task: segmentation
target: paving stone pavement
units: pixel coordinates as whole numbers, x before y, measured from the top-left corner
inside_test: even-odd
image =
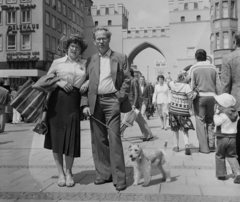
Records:
[[[75,187],[71,188],[65,187],[61,188],[57,186],[57,169],[50,150],[43,149],[44,136],[32,133],[33,124],[7,124],[5,133],[0,133],[0,202],[38,202],[42,201],[46,202],[51,201],[65,202],[76,201],[152,201],[201,202],[235,202],[240,201],[240,185],[234,184],[228,164],[228,180],[224,181],[220,181],[215,178],[215,162],[214,153],[206,154],[198,153],[198,143],[195,131],[190,131],[190,139],[192,155],[187,157],[184,153],[183,137],[180,137],[180,152],[175,154],[172,150],[173,146],[173,133],[169,130],[165,131],[160,129],[158,117],[156,116],[147,121],[154,135],[154,140],[147,142],[143,142],[138,138],[142,135],[137,124],[125,131],[123,142],[127,175],[127,189],[121,192],[117,192],[111,183],[106,184],[99,186],[94,185],[95,177],[95,171],[92,157],[89,124],[88,120],[81,122],[81,158],[75,159],[73,168]],[[162,181],[162,175],[153,164],[151,182],[148,187],[142,187],[142,180],[139,186],[132,186],[133,182],[133,171],[131,162],[128,156],[128,148],[130,143],[139,144],[145,149],[149,149],[162,148],[166,139],[168,142],[167,153],[169,154],[171,163],[171,183],[166,183]]]

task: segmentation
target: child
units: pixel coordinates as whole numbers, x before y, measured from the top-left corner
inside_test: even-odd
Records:
[[[231,95],[226,93],[222,93],[224,94],[214,96],[217,103],[215,108],[214,121],[216,127],[215,134],[217,138],[217,148],[215,157],[216,161],[216,177],[220,180],[225,180],[227,173],[225,161],[225,158],[227,158],[233,172],[234,179],[234,183],[240,183],[240,173],[239,164],[237,160],[236,147],[236,142],[237,124],[239,119],[237,110],[233,107],[236,103],[235,98]]]
[[[195,97],[197,93],[191,90],[190,86],[187,82],[187,73],[185,72],[181,72],[178,76],[177,81],[172,81],[168,82],[168,85],[171,90],[171,100],[169,114],[169,118],[171,130],[174,131],[175,137],[175,145],[172,151],[179,152],[179,130],[183,131],[183,137],[185,145],[185,155],[191,155],[191,152],[189,147],[189,143],[188,130],[192,129],[195,130],[191,120],[190,117],[190,113],[189,111],[191,107],[192,103],[192,101]]]

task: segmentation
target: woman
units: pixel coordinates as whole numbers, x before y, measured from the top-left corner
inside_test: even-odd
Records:
[[[86,78],[85,60],[81,58],[82,53],[86,50],[87,46],[86,42],[81,37],[75,36],[71,36],[66,42],[64,48],[67,54],[66,56],[59,59],[54,60],[52,65],[48,73],[55,71],[60,80],[57,84],[57,88],[52,93],[48,102],[47,121],[49,130],[45,137],[44,148],[52,150],[54,159],[58,170],[58,186],[63,187],[63,186],[72,187],[75,185],[72,175],[72,168],[75,157],[80,157],[80,89]],[[65,155],[66,173],[64,172],[63,165],[63,155]]]
[[[20,123],[21,121],[21,115],[17,110],[13,108],[13,112],[12,123],[15,124]],[[10,87],[11,93],[10,95],[11,99],[12,101],[13,99],[16,95],[18,90],[18,86],[14,83],[12,83]]]
[[[153,101],[154,105],[157,105],[158,115],[159,113],[161,125],[162,129],[168,130],[166,129],[168,128],[166,124],[167,120],[168,111],[169,97],[169,91],[168,86],[164,83],[165,79],[163,75],[159,75],[157,78],[158,84],[155,85],[155,87],[153,97]]]

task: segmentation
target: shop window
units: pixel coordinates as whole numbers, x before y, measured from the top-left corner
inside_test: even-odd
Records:
[[[57,5],[58,5],[57,9],[60,14],[62,11],[62,2],[59,0],[58,1]]]
[[[72,11],[72,21],[75,22],[76,22],[76,15],[74,11]]]
[[[77,0],[76,2],[76,6],[79,10],[80,8],[80,0]]]
[[[109,26],[112,25],[112,21],[110,20],[108,20],[108,24]]]
[[[185,17],[183,15],[181,18],[181,22],[185,22]]]
[[[218,1],[215,5],[215,18],[218,19],[220,18],[220,12],[219,3]]]
[[[9,11],[11,12],[7,12],[7,24],[16,24],[16,12],[14,11]]]
[[[232,18],[236,18],[236,13],[235,2],[233,1],[231,1],[231,16]]]
[[[6,0],[7,5],[8,4],[17,3],[17,0]]]
[[[16,35],[7,35],[7,50],[16,50],[16,46],[17,42],[16,39]]]
[[[70,12],[72,12],[70,8],[68,6],[68,19],[72,20],[71,19],[72,17],[72,13]]]
[[[3,45],[2,47],[3,41],[3,35],[0,35],[0,51],[4,50],[3,49]]]
[[[50,26],[50,15],[47,11],[45,14],[46,19],[44,20],[46,20],[45,23],[47,26]]]
[[[223,18],[228,18],[229,17],[228,12],[228,1],[223,1],[222,4],[222,8]]]
[[[50,37],[47,33],[45,36],[45,48],[46,50],[50,50]]]
[[[57,29],[61,34],[62,30],[62,22],[59,18],[57,24]]]
[[[56,17],[54,16],[52,16],[52,28],[55,29],[56,29]]]
[[[65,4],[63,4],[63,15],[66,16],[67,14],[67,10],[65,9],[67,9]]]
[[[98,21],[95,21],[95,26],[98,26]]]
[[[56,53],[56,38],[54,37],[52,37],[51,42],[51,49],[53,53]]]
[[[216,48],[217,50],[220,49],[220,34],[218,33],[216,33]]]
[[[52,2],[52,8],[55,9],[56,9],[56,0],[51,0]]]
[[[30,50],[31,48],[31,34],[22,34],[21,37],[21,50]]]
[[[199,14],[196,18],[197,21],[201,21],[201,16]]]
[[[71,34],[71,26],[68,26],[68,36],[72,35]]]
[[[229,47],[229,37],[228,32],[223,32],[223,43],[224,49],[228,49]]]
[[[67,24],[63,22],[63,34],[66,35],[67,35]]]
[[[21,19],[22,23],[31,23],[31,10],[22,10],[21,13]]]
[[[81,2],[81,9],[82,13],[84,9],[84,4],[82,0]]]
[[[45,0],[45,3],[49,5],[50,5],[50,0]]]

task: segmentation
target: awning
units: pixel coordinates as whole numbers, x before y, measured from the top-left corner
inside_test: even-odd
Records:
[[[5,69],[3,70],[4,69],[0,70],[0,77],[3,78],[12,78],[29,77],[39,77],[43,76],[47,74],[47,72],[45,71],[34,69]]]

